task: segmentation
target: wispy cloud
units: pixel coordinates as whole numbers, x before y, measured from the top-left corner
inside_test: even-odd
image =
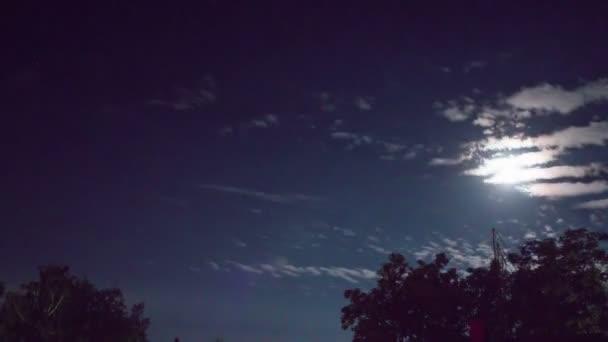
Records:
[[[214,270],[216,270],[216,271],[221,269],[218,263],[213,261],[209,261],[208,260],[207,265],[210,267]]]
[[[507,103],[516,108],[526,110],[534,110],[543,113],[555,112],[566,115],[585,105],[590,103],[608,100],[608,79],[601,79],[568,91],[559,85],[542,84],[534,87],[524,88],[506,99]]]
[[[594,176],[597,176],[607,171],[606,167],[598,164],[592,164],[585,166],[557,166],[542,168],[543,167],[512,169],[504,169],[497,172],[490,177],[484,180],[486,183],[507,184],[524,183],[541,180],[546,180],[568,178],[582,178]]]
[[[455,158],[438,158],[431,161],[431,165],[455,165],[463,163],[467,165],[474,163],[479,164],[462,172],[463,174],[483,177],[485,183],[502,184],[532,184],[516,187],[532,196],[554,198],[583,195],[604,192],[604,184],[601,180],[588,183],[580,182],[575,183],[563,181],[570,179],[599,178],[608,173],[608,168],[601,163],[593,162],[586,165],[559,165],[560,157],[571,150],[580,149],[586,146],[605,146],[608,142],[608,121],[593,121],[585,126],[572,126],[557,130],[550,133],[533,136],[526,136],[522,133],[509,136],[497,137],[489,137],[481,140],[462,144],[462,154]],[[558,183],[547,183],[539,182],[547,180],[563,180]],[[550,163],[554,165],[544,166]]]
[[[334,226],[333,229],[335,231],[339,232],[345,236],[349,237],[353,237],[357,235],[356,234],[353,230],[347,228],[343,228],[338,226]]]
[[[504,131],[509,127],[522,128],[526,125],[522,121],[541,115],[559,114],[567,115],[586,105],[603,101],[608,101],[608,79],[600,79],[588,83],[568,91],[559,85],[541,84],[536,86],[523,88],[509,96],[496,96],[494,100],[490,102],[486,101],[482,102],[466,96],[456,99],[449,100],[444,102],[438,101],[434,103],[434,107],[445,117],[451,121],[464,121],[474,116],[473,125],[494,129],[487,132]]]
[[[243,241],[238,239],[234,239],[233,242],[234,245],[238,247],[242,247],[241,248],[247,247],[247,243]]]
[[[586,126],[571,126],[551,133],[533,137],[513,136],[498,138],[491,137],[486,140],[481,142],[482,148],[486,150],[507,150],[527,148],[552,148],[560,150],[571,148],[579,148],[590,145],[603,146],[608,142],[608,121],[602,121],[598,122],[592,121]]]
[[[251,126],[261,128],[266,128],[274,125],[278,125],[279,121],[278,116],[274,114],[267,114],[263,116],[258,118],[255,118],[250,122]]]
[[[608,207],[608,198],[605,199],[593,200],[580,203],[580,204],[576,205],[576,208],[585,209],[607,209]]]
[[[458,157],[456,158],[432,158],[429,163],[429,165],[434,166],[450,166],[462,164],[467,159],[462,157]]]
[[[278,194],[265,192],[243,188],[238,187],[214,184],[199,184],[198,187],[202,189],[214,190],[220,192],[234,194],[277,203],[290,203],[306,201],[314,201],[319,199],[319,198],[312,196],[301,194]]]
[[[520,189],[535,197],[543,197],[551,199],[555,199],[563,197],[569,197],[602,193],[608,191],[608,182],[599,180],[587,183],[577,182],[544,183],[536,183],[520,186]]]
[[[374,251],[381,254],[389,254],[392,252],[380,246],[372,244],[368,244],[368,247]]]
[[[364,111],[368,111],[372,109],[372,99],[368,97],[360,97],[362,96],[355,98],[355,102],[354,100],[355,105],[359,110]]]
[[[147,104],[151,106],[164,107],[177,111],[190,111],[203,108],[217,100],[215,81],[210,76],[206,76],[202,81],[198,88],[194,88],[176,87],[173,91],[171,95],[166,98],[157,98],[148,100]]]
[[[465,121],[470,117],[477,111],[477,107],[472,98],[466,96],[456,100],[451,100],[444,103],[438,101],[433,104],[435,109],[439,110],[440,114],[444,117],[450,121],[455,122]]]
[[[340,131],[330,133],[330,137],[335,140],[344,141],[348,142],[349,144],[347,148],[351,149],[356,146],[367,145],[372,144],[374,141],[372,137],[368,135],[355,133],[352,132]]]
[[[474,60],[465,64],[463,68],[463,72],[468,73],[474,70],[475,69],[480,69],[485,67],[486,65],[487,67],[487,62],[480,60]]]
[[[417,259],[422,260],[429,258],[438,253],[444,252],[450,257],[451,261],[450,261],[456,268],[465,269],[471,267],[475,268],[488,265],[492,257],[492,249],[488,244],[481,242],[475,245],[461,239],[455,239],[443,238],[439,242],[430,241],[419,249],[413,252],[413,254]]]
[[[313,276],[327,276],[342,279],[351,283],[357,283],[362,280],[369,280],[377,277],[376,273],[366,268],[356,268],[338,267],[332,266],[328,267],[320,266],[297,266],[290,264],[286,261],[282,262],[253,264],[245,264],[233,261],[227,261],[226,263],[236,269],[244,272],[261,275],[266,274],[279,278],[285,276],[290,277]]]

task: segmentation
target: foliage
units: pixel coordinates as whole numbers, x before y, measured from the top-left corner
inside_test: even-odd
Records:
[[[600,244],[608,239],[608,234],[579,229],[566,231],[561,237],[523,243],[518,252],[509,255],[510,271],[501,268],[498,262],[492,261],[489,266],[469,270],[464,274],[447,267],[449,261],[445,254],[438,254],[431,263],[419,261],[416,267],[410,267],[400,254],[391,254],[389,261],[378,272],[377,286],[366,292],[359,289],[345,290],[345,298],[351,302],[342,309],[342,328],[354,331],[354,341],[469,341],[471,322],[480,322],[488,341],[567,340],[580,340],[586,337],[595,340],[608,339],[608,255]]]
[[[143,317],[144,304],[136,304],[128,311],[121,292],[117,289],[98,289],[86,279],[80,279],[69,274],[68,267],[47,266],[40,268],[38,280],[21,285],[18,290],[7,292],[0,306],[0,341],[92,341],[111,341],[140,342],[147,341],[146,332],[150,321]]]

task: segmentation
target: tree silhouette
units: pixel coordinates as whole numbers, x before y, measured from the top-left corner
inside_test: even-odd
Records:
[[[418,260],[417,267],[410,267],[402,255],[391,254],[388,262],[378,272],[377,286],[366,292],[359,289],[345,290],[345,298],[351,302],[342,309],[342,328],[353,330],[353,341],[467,341],[479,331],[483,331],[483,341],[537,341],[608,340],[608,256],[601,244],[608,239],[608,234],[578,229],[566,231],[560,238],[525,242],[518,251],[507,256],[511,267],[505,270],[496,259],[487,267],[468,269],[465,274],[447,266],[449,261],[445,253],[438,254],[430,264]]]
[[[17,291],[8,291],[0,307],[0,341],[18,341],[22,342],[37,341],[117,341],[140,342],[147,341],[146,332],[150,321],[143,317],[144,304],[136,304],[128,311],[120,289],[96,289],[87,279],[79,279],[69,274],[68,267],[48,266],[40,268],[38,280],[21,285]]]

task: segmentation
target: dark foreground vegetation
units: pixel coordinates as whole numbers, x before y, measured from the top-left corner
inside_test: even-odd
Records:
[[[354,341],[604,341],[608,341],[608,257],[602,245],[608,238],[608,234],[579,229],[566,231],[561,237],[525,242],[517,251],[502,258],[496,257],[487,268],[470,269],[465,274],[447,266],[449,260],[445,254],[439,254],[429,263],[418,261],[416,265],[409,265],[401,254],[392,254],[388,262],[378,272],[379,277],[376,287],[367,292],[357,289],[346,290],[345,296],[351,303],[342,309],[342,327],[354,331]]]
[[[4,288],[0,284],[0,342],[98,342],[120,341],[129,342],[147,342],[146,333],[150,320],[143,317],[144,304],[136,304],[128,311],[120,289],[98,289],[86,279],[80,279],[69,274],[68,267],[48,266],[40,268],[38,280],[21,285],[17,290],[4,293]]]
[[[518,251],[504,256],[497,250],[496,256],[488,266],[463,271],[448,267],[449,260],[445,253],[437,254],[432,262],[419,261],[414,265],[409,265],[401,254],[392,254],[380,270],[376,287],[368,291],[357,289],[346,290],[345,297],[351,302],[342,309],[342,328],[354,331],[354,341],[438,342],[443,341],[505,342],[516,341],[608,341],[608,256],[603,245],[608,239],[608,234],[578,229],[566,231],[561,237],[525,242]],[[67,267],[49,266],[40,268],[39,279],[22,285],[17,290],[5,292],[0,283],[0,342],[66,341],[83,342],[111,341],[144,342],[149,322],[143,315],[143,304],[137,304],[128,310],[120,289],[98,289],[87,280],[78,278],[70,274]]]

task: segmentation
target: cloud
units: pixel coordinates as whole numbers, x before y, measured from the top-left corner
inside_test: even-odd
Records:
[[[522,128],[526,126],[521,121],[540,115],[558,114],[567,115],[586,105],[603,101],[608,101],[608,79],[599,79],[570,90],[565,89],[559,85],[542,84],[532,87],[525,87],[508,96],[498,95],[491,103],[478,101],[466,96],[444,102],[436,101],[433,106],[448,120],[457,122],[466,120],[474,116],[473,124],[488,129],[486,133],[491,134],[495,132],[505,133],[511,128]],[[473,97],[479,94],[473,92]]]
[[[542,84],[534,87],[524,88],[507,98],[505,102],[516,108],[527,110],[534,110],[542,112],[556,112],[565,115],[570,113],[587,104],[604,100],[608,100],[608,79],[601,79],[571,90],[567,90],[558,85]]]
[[[235,246],[240,247],[242,248],[247,247],[247,243],[244,242],[240,240],[236,239],[234,239],[233,242]]]
[[[392,252],[382,247],[372,244],[368,244],[368,247],[378,253],[383,254],[389,254]]]
[[[401,151],[407,148],[407,146],[402,144],[393,143],[387,142],[382,142],[382,144],[384,147],[387,153],[396,153]]]
[[[216,101],[217,97],[215,92],[216,88],[214,80],[210,76],[206,76],[201,83],[200,87],[195,89],[180,87],[175,88],[172,95],[167,99],[152,99],[147,101],[147,104],[151,106],[165,107],[177,111],[190,111],[203,108]]]
[[[524,239],[536,239],[537,236],[535,232],[531,231],[529,231],[524,235]]]
[[[602,193],[608,191],[608,182],[599,180],[587,183],[577,182],[546,183],[535,183],[521,186],[520,189],[525,192],[534,197],[544,197],[554,199],[564,197],[568,197]]]
[[[434,103],[434,107],[439,110],[441,115],[450,121],[455,122],[465,121],[475,113],[477,109],[473,99],[469,97],[463,97],[458,100],[450,100],[445,103],[437,102]]]
[[[462,164],[466,159],[461,157],[457,158],[433,158],[429,163],[429,165],[434,166],[450,166]]]
[[[608,198],[605,199],[593,200],[580,203],[576,206],[576,208],[585,209],[607,209],[608,207]]]
[[[227,263],[232,265],[238,269],[245,272],[257,274],[262,274],[264,271],[262,269],[252,266],[240,263],[233,261],[227,261]]]
[[[487,62],[480,60],[473,60],[464,65],[463,70],[463,72],[467,73],[475,69],[480,69],[485,67],[486,65],[487,67]]]
[[[318,198],[311,196],[300,194],[278,194],[270,193],[248,189],[230,186],[214,184],[200,184],[196,186],[203,189],[213,190],[221,192],[251,197],[256,199],[278,203],[290,203],[306,201],[313,201],[318,200]]]
[[[377,237],[372,235],[368,235],[367,238],[369,240],[373,242],[377,242],[376,243],[380,241],[381,240]]]
[[[226,263],[241,271],[260,275],[265,274],[269,274],[275,277],[279,277],[286,276],[290,277],[313,276],[328,276],[345,280],[351,283],[357,283],[362,280],[368,280],[377,278],[376,273],[368,269],[362,268],[331,267],[317,266],[297,266],[290,264],[285,260],[281,262],[278,261],[273,264],[263,264],[249,265],[240,263],[233,261],[227,261]]]
[[[218,130],[218,134],[223,136],[231,134],[235,130],[233,130],[232,126],[224,126]]]
[[[590,145],[603,146],[608,140],[608,121],[602,121],[598,122],[591,122],[586,126],[573,126],[553,132],[553,133],[532,137],[514,136],[499,138],[490,137],[482,143],[484,150],[506,150],[528,148],[555,148],[560,149],[575,148],[579,148]]]
[[[212,269],[218,271],[216,270],[220,270],[220,268],[219,264],[213,261],[208,261],[207,263]]]
[[[350,229],[346,228],[342,228],[338,226],[334,226],[332,230],[337,231],[341,233],[345,236],[351,237],[356,236],[356,233]]]
[[[504,156],[500,155],[495,155],[490,158],[485,159],[481,165],[474,169],[466,170],[463,174],[479,176],[489,176],[497,174],[501,172],[514,170],[532,166],[545,164],[555,160],[558,151],[544,150],[543,151],[527,152],[519,154],[513,154]]]
[[[446,253],[456,268],[465,269],[471,267],[475,268],[488,265],[493,255],[492,248],[488,245],[484,243],[478,243],[475,248],[468,242],[460,239],[456,240],[447,238],[443,238],[441,241],[444,245],[431,241],[425,246],[413,253],[415,257],[419,260],[425,259],[442,252]]]
[[[463,151],[459,157],[451,159],[438,158],[431,161],[431,165],[456,165],[460,161],[470,160],[481,161],[478,166],[464,171],[464,175],[470,175],[484,177],[484,182],[498,184],[510,184],[537,183],[527,187],[517,187],[527,192],[532,196],[550,197],[555,198],[603,192],[601,185],[596,182],[591,184],[561,182],[565,187],[562,195],[551,183],[538,183],[538,181],[571,178],[581,178],[599,177],[608,172],[608,168],[601,163],[591,163],[587,165],[554,165],[547,168],[541,165],[558,162],[560,156],[572,149],[578,149],[588,146],[604,146],[608,141],[608,121],[591,122],[586,126],[572,126],[549,133],[530,137],[520,134],[498,138],[490,137],[474,142],[467,143],[462,145]],[[525,151],[536,148],[536,151]]]
[[[364,111],[368,111],[372,109],[371,99],[364,97],[357,97],[355,100],[355,105],[359,110]]]
[[[484,180],[485,182],[490,183],[508,184],[523,183],[541,180],[547,180],[565,178],[583,178],[591,176],[596,176],[603,172],[607,172],[606,168],[597,164],[593,164],[585,166],[558,166],[543,168],[524,168],[516,170],[512,169],[504,169],[496,173],[491,177]]]
[[[197,266],[192,265],[188,267],[188,271],[189,270],[192,272],[197,273],[201,273],[202,271],[202,269],[201,268]]]
[[[346,141],[350,143],[349,148],[352,148],[356,146],[372,144],[374,141],[372,137],[368,135],[359,134],[355,133],[342,131],[334,132],[330,134],[331,139],[342,141]]]
[[[279,121],[277,115],[271,114],[266,114],[265,116],[258,118],[253,119],[250,124],[254,127],[262,128],[266,128],[274,125],[278,125]]]

